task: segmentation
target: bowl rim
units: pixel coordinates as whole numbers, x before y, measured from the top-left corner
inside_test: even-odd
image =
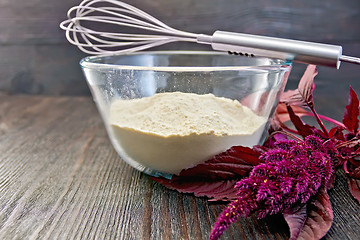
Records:
[[[179,54],[188,55],[192,54],[205,55],[229,55],[225,52],[215,51],[196,51],[184,50],[180,51],[176,50],[171,50],[169,51],[141,51],[124,54],[104,55],[89,56],[85,57],[80,60],[80,65],[82,68],[97,69],[113,69],[134,70],[155,71],[178,72],[189,71],[193,72],[202,71],[228,71],[241,70],[262,69],[268,71],[282,71],[290,68],[292,64],[292,61],[263,57],[256,57],[258,58],[269,59],[273,61],[273,63],[268,65],[244,66],[146,66],[124,65],[120,65],[101,63],[94,62],[95,60],[103,58],[127,56],[132,55],[147,55],[151,54],[153,55],[168,54],[181,55]]]

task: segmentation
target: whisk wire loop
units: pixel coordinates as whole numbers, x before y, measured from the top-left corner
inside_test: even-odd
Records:
[[[79,5],[69,9],[67,15],[68,19],[61,23],[60,27],[66,31],[66,38],[71,44],[75,45],[82,51],[89,54],[103,55],[112,54],[118,54],[142,50],[165,44],[172,42],[179,41],[196,42],[198,34],[191,33],[175,29],[168,26],[159,20],[143,11],[135,7],[120,1],[114,0],[83,0]],[[144,30],[152,34],[136,33],[131,33],[100,31],[94,28],[94,23],[107,25],[118,26],[129,29],[137,29]]]

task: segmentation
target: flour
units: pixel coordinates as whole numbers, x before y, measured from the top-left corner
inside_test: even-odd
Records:
[[[248,108],[241,105],[238,101],[219,97],[209,94],[201,95],[190,93],[172,92],[174,93],[160,93],[150,97],[138,99],[114,101],[111,106],[109,119],[113,133],[113,139],[120,144],[114,144],[120,147],[119,151],[124,153],[133,160],[151,169],[166,173],[177,174],[183,169],[191,167],[235,145],[252,146],[258,144],[262,135],[267,119],[257,115]]]

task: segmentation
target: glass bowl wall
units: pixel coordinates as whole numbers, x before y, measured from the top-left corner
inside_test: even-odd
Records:
[[[210,93],[218,97],[223,97],[235,100],[248,107],[258,115],[267,118],[268,122],[259,135],[255,143],[240,142],[237,144],[251,146],[257,144],[262,144],[266,137],[269,123],[272,118],[280,96],[284,88],[291,69],[291,64],[275,59],[237,56],[214,52],[166,51],[168,52],[142,52],[125,55],[101,57],[89,57],[82,59],[80,63],[95,102],[104,122],[112,144],[122,159],[135,168],[148,174],[155,176],[171,177],[174,172],[160,166],[155,167],[143,159],[148,153],[139,154],[135,149],[141,149],[148,144],[155,144],[142,139],[134,146],[125,146],[122,142],[109,121],[109,113],[110,107],[114,100],[123,99],[131,99],[149,97],[157,93],[174,92],[205,94]],[[169,162],[174,161],[179,163],[180,159],[168,159]],[[183,167],[180,162],[178,169],[187,167],[185,162]],[[178,150],[184,152],[184,148]]]

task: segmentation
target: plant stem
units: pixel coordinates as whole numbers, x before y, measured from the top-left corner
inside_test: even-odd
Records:
[[[276,131],[270,134],[272,135],[269,136],[272,136],[279,133],[282,134],[286,135],[291,138],[293,138],[293,139],[298,141],[299,142],[303,141],[303,140],[293,134],[289,132],[283,131]]]
[[[329,134],[323,123],[320,118],[315,109],[313,105],[312,107],[309,103],[308,105],[314,116],[319,125],[323,131],[327,136],[328,138],[329,136]]]
[[[346,174],[350,173],[349,172],[347,168],[347,161],[344,161],[343,166],[343,168]]]
[[[345,125],[342,123],[329,117],[323,116],[324,115],[319,115],[319,118],[331,123],[338,126],[345,128]]]
[[[342,123],[336,120],[326,116],[318,114],[319,118],[335,125],[340,127],[345,128],[345,125]],[[311,112],[308,112],[306,113],[301,113],[305,116],[315,117],[313,116],[315,115]]]

